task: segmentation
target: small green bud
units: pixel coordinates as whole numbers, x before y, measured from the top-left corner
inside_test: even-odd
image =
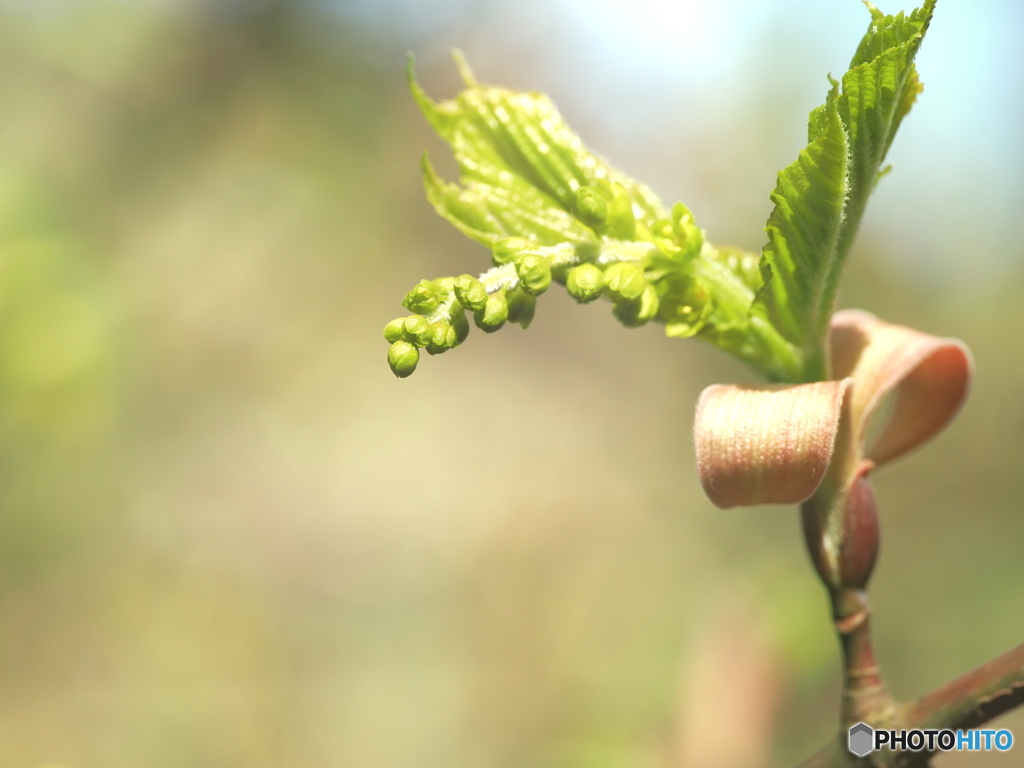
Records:
[[[413,373],[419,361],[419,350],[410,342],[403,340],[398,340],[391,345],[388,352],[388,362],[394,374],[400,378],[405,378]]]
[[[653,241],[660,251],[671,259],[679,260],[683,252],[677,240],[675,230],[671,221],[667,219],[660,219],[650,226],[650,234]]]
[[[654,285],[649,284],[646,288],[641,298],[641,307],[639,319],[646,323],[656,317],[658,313],[660,305],[660,300],[657,290]]]
[[[405,318],[403,325],[404,334],[406,339],[416,345],[422,347],[427,345],[431,338],[433,331],[431,324],[423,317],[419,315],[412,315]]]
[[[603,227],[603,234],[616,238],[625,240],[634,239],[636,232],[636,222],[633,210],[633,204],[626,189],[619,183],[604,181],[610,193],[610,199],[608,207],[608,218]]]
[[[642,266],[635,262],[617,262],[606,269],[604,275],[607,289],[609,293],[617,303],[621,301],[631,301],[639,299],[643,294],[648,284]]]
[[[404,327],[405,318],[399,318],[388,322],[384,329],[384,338],[390,343],[400,340],[405,338]]]
[[[630,301],[623,300],[614,303],[612,309],[613,314],[620,323],[626,327],[637,327],[644,324],[638,320],[642,302],[638,299]]]
[[[672,222],[668,219],[659,219],[650,226],[650,232],[653,237],[660,239],[673,239],[675,233]]]
[[[645,324],[656,316],[660,304],[656,289],[649,284],[639,299],[618,301],[613,306],[613,314],[625,327],[638,327]]]
[[[520,280],[520,287],[527,293],[534,296],[539,295],[548,289],[552,280],[552,275],[548,259],[534,254],[528,254],[515,262],[516,270]]]
[[[572,213],[580,222],[589,227],[596,230],[603,226],[608,217],[608,200],[596,187],[587,185],[580,188],[576,191]]]
[[[662,287],[666,290],[662,296],[659,311],[659,317],[665,324],[666,336],[684,338],[696,335],[706,323],[713,309],[709,290],[702,284],[689,278],[680,278],[666,282]]]
[[[492,250],[492,261],[495,266],[499,266],[514,261],[521,254],[531,248],[531,242],[525,238],[517,237],[510,237],[496,243]]]
[[[469,324],[464,312],[460,311],[453,313],[451,323],[456,335],[456,345],[461,344],[468,336],[470,329]]]
[[[489,295],[484,308],[474,313],[474,320],[477,326],[482,330],[489,333],[497,330],[503,326],[509,315],[509,306],[503,292]]]
[[[441,321],[432,325],[432,332],[430,340],[426,346],[426,351],[432,355],[440,354],[456,346],[458,342],[456,332],[453,326],[449,323]]]
[[[443,297],[441,288],[431,281],[421,280],[406,296],[403,301],[403,305],[412,312],[421,315],[427,315],[435,311]]]
[[[454,290],[457,300],[465,307],[470,310],[475,311],[483,308],[487,299],[487,292],[485,286],[479,280],[468,274],[464,274],[455,279]]]
[[[536,303],[535,297],[519,289],[515,289],[508,294],[508,318],[510,322],[520,324],[524,331],[530,324],[534,316]]]
[[[568,274],[566,286],[568,292],[578,303],[585,303],[593,301],[600,297],[604,284],[604,274],[600,268],[590,263],[584,263],[572,268]]]
[[[704,233],[695,223],[692,214],[684,204],[677,202],[671,210],[672,224],[679,246],[686,257],[696,257],[700,252],[704,242]]]
[[[517,320],[522,329],[527,329],[532,322],[535,314],[536,303],[536,297],[528,295]]]
[[[582,223],[592,228],[599,234],[621,239],[634,239],[636,232],[636,222],[633,210],[633,203],[626,188],[622,184],[604,179],[600,179],[592,184],[581,188],[575,193],[572,211],[574,216]]]

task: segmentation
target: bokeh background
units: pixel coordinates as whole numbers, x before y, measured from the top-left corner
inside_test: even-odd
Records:
[[[404,90],[405,51],[415,51],[421,82],[436,98],[454,95],[458,81],[447,50],[462,47],[482,80],[549,92],[588,144],[669,201],[686,200],[713,240],[759,249],[774,175],[804,144],[806,113],[824,98],[827,72],[841,74],[869,18],[859,2],[488,0],[3,0],[0,4],[0,766],[84,768],[752,768],[796,763],[831,735],[838,705],[837,653],[823,593],[806,562],[793,509],[714,510],[698,489],[690,435],[694,400],[706,384],[752,379],[744,367],[699,343],[664,339],[657,327],[622,330],[604,305],[577,307],[557,289],[542,298],[532,328],[480,335],[400,382],[388,372],[381,330],[417,279],[484,269],[488,255],[437,217],[422,197],[417,161],[425,148],[448,176],[453,165]],[[877,474],[885,543],[874,585],[878,650],[895,694],[910,699],[1020,642],[1024,633],[1024,233],[1024,6],[1011,0],[943,1],[918,61],[927,90],[902,128],[849,269],[842,302],[970,344],[978,362],[974,394],[961,416],[931,447]],[[1014,756],[946,756],[939,766],[1011,765]],[[1003,720],[1024,740],[1021,714]]]

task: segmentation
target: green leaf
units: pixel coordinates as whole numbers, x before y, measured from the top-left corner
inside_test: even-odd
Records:
[[[880,169],[898,128],[922,89],[913,61],[919,49],[933,13],[935,0],[927,0],[924,5],[909,15],[884,16],[871,5],[872,22],[842,80],[843,93],[839,104],[843,122],[850,134],[851,156],[849,202],[841,246],[848,248],[852,243],[868,198],[878,179]]]
[[[437,175],[425,154],[423,161],[423,179],[428,200],[440,214],[467,236],[492,248],[509,237],[520,237],[541,245],[553,245],[563,243],[582,244],[595,241],[595,234],[542,192],[518,177],[509,177],[504,187],[472,181],[462,186],[445,182]]]
[[[610,167],[605,161],[588,151],[562,119],[552,102],[544,94],[516,92],[478,84],[461,57],[456,55],[466,87],[454,100],[437,103],[431,100],[417,84],[410,58],[408,76],[412,95],[435,131],[451,146],[460,170],[461,184],[449,184],[440,179],[424,158],[424,179],[429,199],[439,213],[470,237],[492,248],[505,237],[522,237],[540,245],[596,243],[602,233],[600,227],[593,228],[573,214],[578,192],[605,195],[613,209],[619,195],[630,219],[637,218],[642,232],[667,215],[660,202],[648,189]]]
[[[816,328],[823,299],[823,289],[831,260],[827,257],[836,253],[842,227],[849,165],[849,144],[838,110],[838,83],[834,83],[826,104],[812,115],[811,123],[818,133],[789,167],[780,172],[777,185],[771,196],[775,206],[766,226],[768,242],[762,253],[766,282],[757,300],[765,308],[767,317],[794,346],[802,351],[808,347],[806,336]]]
[[[753,314],[776,327],[795,351],[799,369],[789,375],[801,381],[826,378],[824,346],[829,320],[834,311],[841,273],[871,193],[883,171],[882,164],[898,128],[922,89],[913,62],[933,13],[935,0],[929,0],[909,15],[886,16],[868,2],[871,23],[839,85],[834,82],[825,104],[811,112],[809,120],[809,144],[794,163],[781,172],[771,198],[775,206],[766,226],[768,241],[762,252],[761,268],[767,280],[755,303]]]

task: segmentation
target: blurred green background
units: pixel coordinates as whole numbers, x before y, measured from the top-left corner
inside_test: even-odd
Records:
[[[418,159],[425,148],[449,177],[453,165],[404,90],[405,50],[416,52],[422,84],[439,99],[458,87],[448,48],[463,47],[481,80],[549,92],[587,143],[668,200],[685,199],[713,240],[759,249],[774,175],[802,146],[806,113],[824,97],[827,71],[841,74],[869,18],[858,2],[611,3],[371,0],[2,1],[0,16],[0,766],[87,768],[627,768],[746,768],[794,763],[831,735],[838,705],[837,655],[824,596],[805,558],[793,509],[714,510],[696,483],[690,434],[695,397],[711,382],[752,380],[739,364],[696,342],[667,341],[656,327],[625,331],[602,305],[578,308],[558,290],[544,296],[529,332],[472,333],[465,345],[399,382],[388,371],[381,329],[418,278],[483,270],[488,256],[432,213],[420,190]],[[849,270],[842,303],[969,343],[977,359],[976,388],[961,417],[931,447],[877,474],[885,547],[874,585],[878,650],[895,694],[910,699],[1021,641],[1024,630],[1024,304],[1024,154],[1024,11],[1018,3],[944,1],[918,61],[928,90],[902,129]],[[943,757],[939,766],[1011,765],[1011,755]],[[1024,740],[1024,716],[1003,720]]]

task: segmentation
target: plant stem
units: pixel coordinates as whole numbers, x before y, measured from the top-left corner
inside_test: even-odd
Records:
[[[867,586],[879,550],[879,521],[874,493],[867,475],[873,465],[867,461],[857,461],[848,416],[836,439],[837,450],[827,476],[816,494],[801,507],[805,543],[819,577],[828,590],[831,601],[833,620],[843,651],[843,694],[840,725],[842,730],[861,721],[878,728],[888,728],[895,719],[896,706],[887,689],[874,653],[870,630],[870,607]]]
[[[897,706],[895,724],[887,727],[902,729],[948,729],[955,730],[975,728],[994,719],[1024,703],[1024,643],[912,702]],[[846,750],[846,731],[844,727],[829,744],[802,764],[799,768],[848,768],[852,766],[874,765],[889,768],[917,768],[929,765],[932,755],[926,752],[896,752],[884,751],[859,760]]]
[[[1024,703],[1024,643],[903,707],[902,719],[908,727],[966,729],[986,723]]]
[[[841,728],[845,729],[859,722],[865,722],[875,727],[888,727],[896,715],[895,704],[886,686],[874,653],[870,629],[870,618],[871,608],[866,591],[850,589],[831,593],[835,626],[842,646],[844,666],[843,697],[841,711]]]

